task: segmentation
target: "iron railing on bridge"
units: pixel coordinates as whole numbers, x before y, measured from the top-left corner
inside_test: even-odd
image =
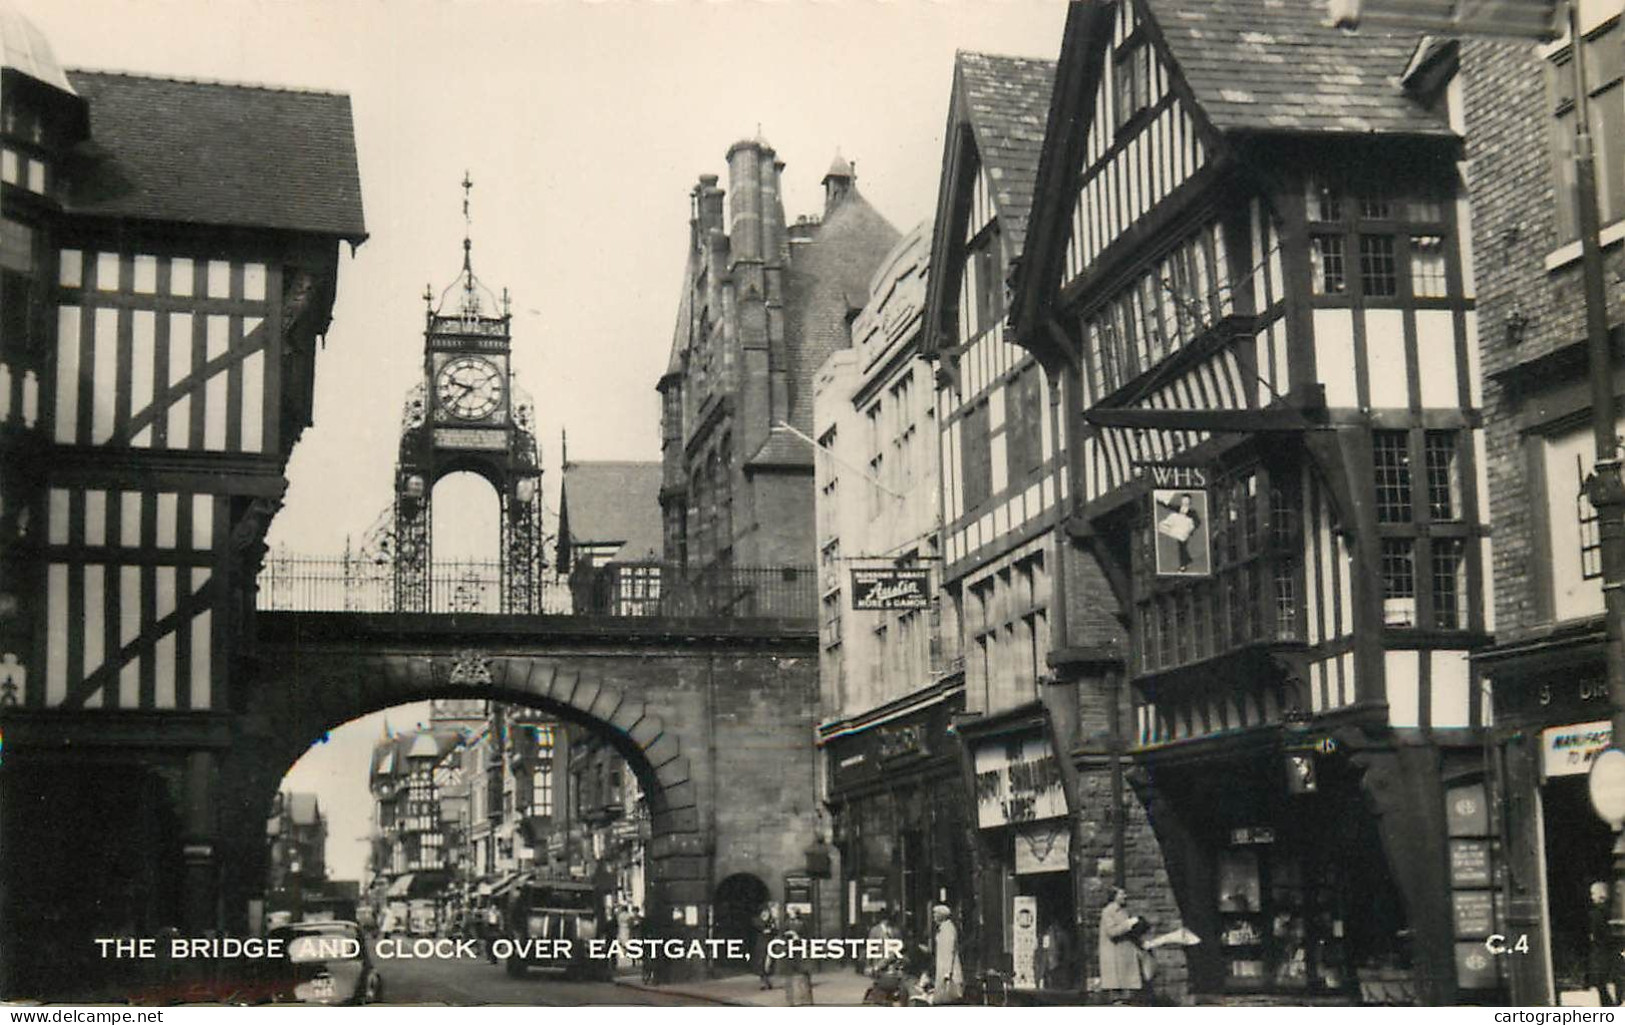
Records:
[[[612,617],[638,616],[814,619],[817,607],[816,578],[811,566],[769,567],[718,566],[699,570],[655,562],[577,565],[568,578],[542,572],[535,587],[538,613]],[[317,611],[398,612],[393,565],[350,555],[331,557],[302,555],[279,550],[268,555],[258,578],[257,608],[266,611]],[[502,613],[502,568],[496,561],[448,561],[434,563],[430,576],[430,609],[438,613]]]

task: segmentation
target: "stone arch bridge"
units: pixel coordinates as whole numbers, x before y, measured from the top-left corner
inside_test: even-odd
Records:
[[[264,822],[283,775],[310,746],[347,721],[391,706],[434,698],[483,698],[528,705],[595,729],[623,753],[643,787],[651,814],[646,914],[679,936],[704,936],[713,884],[738,872],[755,875],[780,899],[784,873],[805,869],[805,852],[816,836],[813,730],[818,691],[816,629],[806,620],[299,612],[263,612],[258,615],[255,675],[234,717],[232,742],[221,756],[216,807],[222,905],[229,920],[263,885],[265,870]]]

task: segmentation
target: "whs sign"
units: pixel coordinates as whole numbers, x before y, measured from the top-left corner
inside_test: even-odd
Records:
[[[1209,472],[1201,467],[1148,463],[1141,466],[1144,477],[1151,482],[1151,520],[1154,529],[1155,571],[1158,577],[1208,577],[1213,573],[1209,503]]]

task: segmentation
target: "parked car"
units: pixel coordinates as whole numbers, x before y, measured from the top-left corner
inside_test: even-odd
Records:
[[[366,937],[355,922],[332,921],[289,925],[272,931],[268,937],[286,943],[284,958],[267,962],[270,973],[270,998],[272,1002],[327,1005],[373,1003],[381,999],[383,985],[371,956]]]

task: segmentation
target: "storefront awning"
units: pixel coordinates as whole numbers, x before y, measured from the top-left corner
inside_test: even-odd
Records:
[[[494,898],[502,896],[530,877],[528,873],[516,873],[506,877],[492,887],[489,895]]]
[[[398,877],[391,883],[387,892],[387,897],[405,897],[409,895],[414,874],[406,873]]]

